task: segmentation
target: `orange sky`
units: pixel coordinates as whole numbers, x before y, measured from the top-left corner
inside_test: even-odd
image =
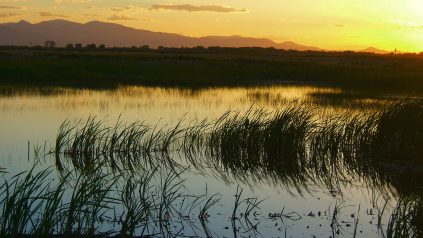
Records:
[[[104,0],[0,0],[0,22],[16,21],[24,19],[34,23],[40,21],[60,18],[80,22],[95,20],[107,21],[142,29],[157,31],[177,33],[190,36],[225,35],[237,35],[268,38],[278,42],[289,40],[302,44],[315,46],[329,50],[356,50],[366,48],[371,46],[391,51],[396,48],[402,51],[423,51],[423,0],[269,0],[184,0],[174,1]]]

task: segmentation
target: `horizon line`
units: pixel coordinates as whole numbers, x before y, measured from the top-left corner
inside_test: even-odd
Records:
[[[367,52],[364,50],[371,49],[380,51],[384,51],[388,54],[397,52],[398,53],[419,53],[423,51],[403,51],[396,49],[392,50],[388,50],[384,48],[380,48],[376,46],[361,46],[364,48],[355,50],[350,48],[338,49],[325,49],[318,46],[310,45],[303,45],[303,44],[293,40],[277,41],[267,37],[260,37],[241,35],[214,35],[194,36],[188,35],[181,33],[170,32],[149,30],[127,26],[123,24],[105,21],[98,20],[84,21],[77,21],[69,20],[61,18],[54,18],[56,19],[38,21],[38,22],[31,21],[24,19],[14,22],[0,22],[0,25],[7,24],[16,24],[21,22],[25,22],[34,25],[39,24],[44,22],[61,21],[79,24],[83,25],[94,22],[98,22],[108,24],[112,24],[117,25],[128,28],[138,30],[148,31],[156,33],[163,33],[174,34],[186,37],[197,38],[197,39],[211,37],[237,37],[257,39],[263,39],[271,41],[277,44],[290,43],[299,44],[304,46],[317,48],[321,51],[330,52],[343,52],[347,51],[360,52]],[[231,48],[243,48],[241,47],[228,47]],[[369,51],[368,53],[376,53],[374,52]],[[375,54],[384,54],[382,53],[377,53]],[[264,47],[258,47],[261,48],[266,48]],[[250,47],[255,47],[254,45]]]

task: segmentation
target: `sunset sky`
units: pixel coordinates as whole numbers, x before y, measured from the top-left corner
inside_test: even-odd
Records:
[[[73,21],[82,22],[97,20],[117,23],[136,28],[156,31],[177,33],[189,36],[230,35],[237,35],[268,38],[277,42],[292,41],[302,44],[314,46],[329,50],[356,50],[366,48],[371,46],[386,50],[417,51],[423,51],[423,0],[265,0],[181,0],[175,1],[135,0],[0,0],[0,22],[12,22],[24,19],[33,23],[59,18]]]

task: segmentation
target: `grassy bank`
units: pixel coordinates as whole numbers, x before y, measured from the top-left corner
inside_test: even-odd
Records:
[[[418,55],[380,55],[346,52],[333,53],[284,51],[268,49],[203,49],[199,50],[179,49],[146,50],[134,49],[76,49],[72,50],[60,49],[2,48],[0,52],[0,84],[16,86],[38,86],[43,87],[50,86],[110,88],[120,85],[144,85],[190,87],[229,86],[243,86],[282,83],[287,82],[334,86],[347,89],[362,90],[385,90],[398,91],[402,90],[423,91],[423,58]]]

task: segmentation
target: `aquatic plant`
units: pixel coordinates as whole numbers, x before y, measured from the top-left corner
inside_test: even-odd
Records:
[[[46,169],[36,172],[35,167],[29,171],[20,173],[10,178],[4,180],[0,188],[0,206],[1,210],[0,225],[0,235],[4,237],[32,235],[37,236],[48,236],[52,235],[67,236],[89,236],[100,235],[107,236],[115,234],[135,236],[137,234],[146,235],[161,234],[165,236],[173,234],[166,225],[170,217],[178,218],[175,204],[186,196],[181,190],[183,182],[176,173],[161,171],[159,176],[158,170],[153,170],[132,180],[127,180],[120,175],[114,175],[107,172],[97,172],[102,169],[96,166],[91,170],[84,170],[83,172],[71,171],[57,181],[53,177],[51,169]],[[104,229],[104,224],[118,225],[121,230],[117,233],[115,229]],[[157,179],[161,180],[159,184],[152,180]]]
[[[397,160],[402,162],[411,161],[422,163],[423,154],[423,99],[418,98],[416,99],[405,99],[389,103],[377,116],[377,126],[372,147],[372,155],[375,159],[388,160]]]
[[[422,226],[423,228],[423,207],[422,196],[412,196],[400,197],[387,225],[386,236],[390,238],[393,237],[421,237],[423,234]]]
[[[422,139],[423,117],[423,99],[411,99],[407,101],[393,102],[388,104],[379,111],[363,114],[338,116],[322,121],[316,120],[313,110],[300,107],[288,106],[275,112],[251,109],[244,113],[227,112],[214,121],[196,120],[188,123],[182,120],[175,125],[167,128],[147,125],[140,122],[125,124],[119,121],[112,127],[105,126],[101,120],[90,118],[85,122],[70,123],[66,120],[59,129],[54,153],[59,170],[66,168],[86,169],[104,162],[113,171],[147,171],[158,166],[174,169],[192,166],[198,170],[205,168],[213,168],[212,173],[226,180],[231,177],[244,182],[262,182],[281,183],[289,187],[294,187],[299,193],[306,187],[307,181],[323,183],[332,191],[338,190],[343,180],[347,181],[354,177],[363,179],[377,187],[384,187],[392,182],[390,168],[386,167],[385,161],[410,167],[414,164],[420,164]]]

